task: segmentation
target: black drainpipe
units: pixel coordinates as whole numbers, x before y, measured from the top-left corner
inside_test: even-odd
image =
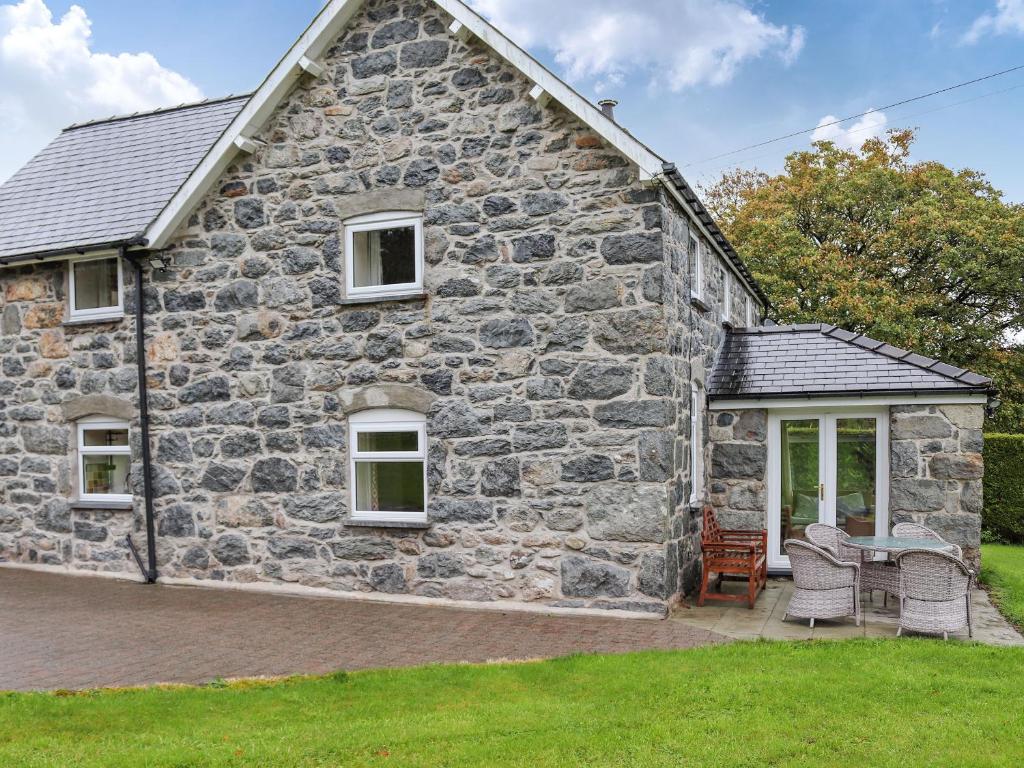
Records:
[[[145,321],[142,254],[137,253],[130,256],[126,246],[122,246],[120,252],[122,258],[134,267],[136,350],[137,362],[142,455],[148,566],[144,574],[147,584],[155,584],[158,577],[157,566],[155,520],[153,500],[152,466],[145,345],[144,334]],[[128,543],[141,569],[142,563],[129,535]]]

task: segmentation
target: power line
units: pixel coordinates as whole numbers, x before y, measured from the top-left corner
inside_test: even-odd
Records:
[[[893,119],[892,122],[900,122],[910,120],[916,117],[927,115],[1017,90],[1024,88],[1024,82],[999,90],[989,92],[958,101],[921,111],[899,116]],[[739,159],[735,161],[718,165],[700,172],[704,178],[714,183],[715,182],[705,175],[728,167],[732,167],[733,162],[742,164],[773,156],[773,152],[766,152]],[[860,128],[851,128],[847,134],[860,133],[872,130],[876,126],[867,126]]]
[[[812,127],[760,142],[734,150],[689,163],[682,167],[690,167],[762,147],[824,128],[836,125],[865,116],[871,113],[893,108],[924,99],[1024,69],[1024,64],[1013,67],[917,96],[892,103],[881,107]]]

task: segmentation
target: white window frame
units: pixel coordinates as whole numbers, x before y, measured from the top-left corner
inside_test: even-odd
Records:
[[[352,414],[349,418],[349,466],[350,488],[350,518],[354,521],[416,523],[426,523],[428,501],[426,416],[415,412],[397,409],[373,409]],[[422,513],[383,511],[361,511],[357,509],[356,466],[360,461],[385,462],[398,462],[421,461],[423,468],[423,487],[424,509]],[[367,452],[358,450],[358,435],[368,432],[415,432],[418,436],[418,448],[417,452]]]
[[[691,382],[690,421],[690,452],[691,492],[689,502],[690,506],[694,507],[702,503],[704,499],[704,472],[702,422],[703,418],[701,406],[701,388],[695,383]]]
[[[722,315],[721,319],[724,324],[731,324],[732,306],[732,273],[728,268],[724,268],[723,291],[724,292],[722,310]]]
[[[108,253],[100,255],[92,255],[85,257],[68,260],[68,294],[69,320],[92,320],[97,321],[119,319],[124,317],[124,280],[122,259],[116,254]],[[77,309],[75,305],[76,296],[75,285],[75,266],[83,262],[115,259],[117,265],[118,301],[117,306],[103,307],[92,309]]]
[[[77,422],[77,448],[78,500],[85,502],[116,503],[133,503],[133,494],[90,494],[86,492],[85,457],[91,455],[127,455],[131,464],[131,430],[129,422],[101,416],[84,418]],[[128,432],[128,446],[85,446],[84,431],[123,430]]]
[[[689,234],[689,245],[688,250],[692,251],[693,257],[693,283],[691,286],[691,297],[703,301],[704,297],[704,286],[703,273],[704,251],[705,247],[704,243],[698,235],[691,230]]]
[[[346,295],[353,298],[374,298],[423,292],[424,256],[423,217],[419,214],[406,211],[377,213],[352,218],[345,221],[345,287]],[[354,242],[356,233],[403,227],[413,227],[415,231],[414,238],[415,278],[414,282],[382,286],[355,287],[354,282]]]

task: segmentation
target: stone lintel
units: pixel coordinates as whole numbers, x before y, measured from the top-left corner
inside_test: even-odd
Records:
[[[349,200],[345,200],[340,209],[340,215],[343,220],[365,215],[393,211],[406,211],[420,213],[424,211],[426,204],[425,194],[422,190],[408,189],[381,189],[363,192]]]
[[[426,414],[436,400],[436,396],[428,391],[405,385],[391,384],[383,384],[341,391],[340,395],[343,412],[347,415],[374,408],[388,408],[408,410]]]
[[[91,416],[105,416],[128,421],[132,420],[136,414],[135,406],[129,401],[108,395],[92,394],[70,399],[61,404],[62,410],[65,421],[70,422]]]

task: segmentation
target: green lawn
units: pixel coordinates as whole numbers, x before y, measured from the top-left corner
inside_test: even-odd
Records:
[[[1024,756],[1024,649],[987,647],[920,639],[882,641],[753,643],[617,657],[588,656],[531,664],[433,667],[285,681],[277,684],[107,692],[76,696],[0,694],[0,766],[274,766],[716,766],[839,765],[874,766],[1023,765]]]
[[[1024,546],[990,544],[982,546],[982,560],[981,579],[988,588],[999,608],[1009,620],[1019,627],[1024,627]]]

